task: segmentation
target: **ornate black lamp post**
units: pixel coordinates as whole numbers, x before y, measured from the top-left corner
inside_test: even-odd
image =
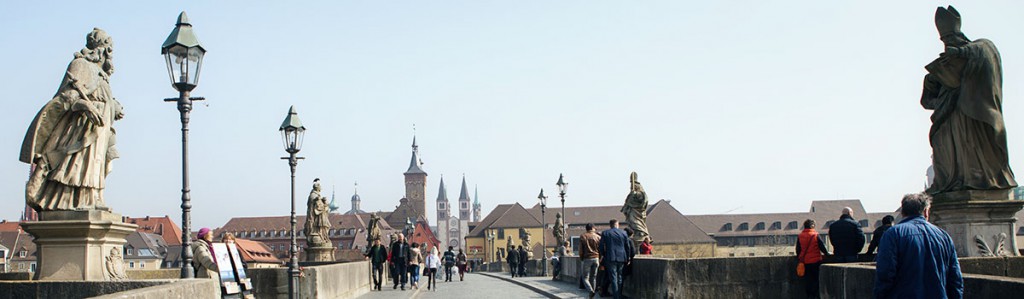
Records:
[[[538,198],[540,204],[542,215],[542,232],[541,236],[542,240],[542,276],[546,276],[547,264],[547,259],[546,238],[547,230],[545,213],[546,211],[546,202],[548,197],[544,195],[543,189],[541,189]]]
[[[567,190],[568,186],[568,182],[564,181],[564,177],[561,173],[558,180],[556,184],[559,189],[559,194],[561,201],[561,206],[563,221],[565,225],[566,232],[568,232],[568,224],[567,215],[565,212],[565,197]]]
[[[174,88],[179,91],[179,98],[165,98],[164,102],[176,102],[180,115],[182,138],[182,191],[181,202],[182,216],[182,241],[181,278],[194,278],[194,271],[191,264],[193,257],[190,248],[191,243],[190,238],[191,226],[190,209],[191,211],[188,163],[188,125],[193,101],[205,100],[201,97],[189,97],[190,93],[197,85],[203,57],[206,51],[200,44],[193,30],[186,13],[182,11],[179,16],[175,27],[162,45],[161,54],[165,57],[169,75]]]
[[[298,294],[299,272],[297,258],[296,226],[295,199],[295,172],[298,160],[305,158],[295,156],[301,149],[302,142],[305,129],[300,120],[293,105],[289,111],[287,116],[279,129],[282,135],[285,149],[289,156],[280,158],[288,160],[291,172],[291,214],[290,218],[291,228],[290,233],[291,237],[290,254],[290,258],[288,266],[289,280],[289,299],[298,299]]]

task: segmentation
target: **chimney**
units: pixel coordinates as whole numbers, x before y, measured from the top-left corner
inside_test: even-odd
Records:
[[[147,221],[151,220],[150,219],[150,216],[146,216],[145,219]]]

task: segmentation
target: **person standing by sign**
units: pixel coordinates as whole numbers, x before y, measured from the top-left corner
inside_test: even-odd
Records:
[[[219,277],[217,265],[212,254],[211,243],[213,239],[210,229],[205,227],[200,229],[197,236],[198,238],[195,242],[191,244],[191,249],[193,253],[193,266],[196,278],[214,278]]]

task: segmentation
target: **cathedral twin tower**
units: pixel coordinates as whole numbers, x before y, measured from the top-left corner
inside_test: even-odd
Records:
[[[469,233],[468,226],[470,221],[477,222],[481,219],[481,207],[478,198],[471,204],[465,177],[463,176],[458,208],[459,212],[458,217],[453,217],[444,182],[442,176],[437,199],[437,223],[435,236],[445,245],[460,248],[464,241],[463,238]],[[406,192],[405,197],[407,204],[411,209],[412,214],[426,219],[426,206],[425,197],[427,173],[421,167],[423,163],[419,158],[418,146],[414,136],[412,147],[412,156],[408,170],[404,173]]]

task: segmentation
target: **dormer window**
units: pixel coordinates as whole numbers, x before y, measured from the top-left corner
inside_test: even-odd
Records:
[[[749,224],[746,222],[739,224],[737,231],[742,231],[749,230]]]
[[[725,223],[720,230],[721,231],[732,231],[733,229],[733,224],[731,223]]]
[[[27,251],[25,250],[20,250],[18,254],[20,258],[23,258],[27,257]]]

